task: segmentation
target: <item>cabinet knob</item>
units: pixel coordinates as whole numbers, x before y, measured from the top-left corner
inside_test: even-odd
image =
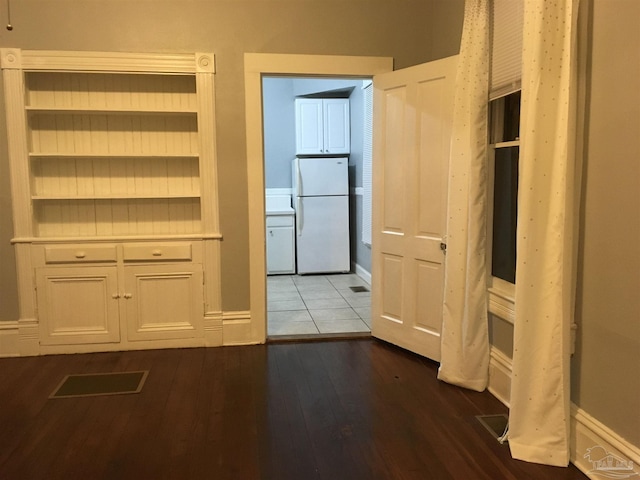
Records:
[[[162,254],[162,250],[158,249],[154,250],[152,252],[153,257],[154,256],[161,256]]]
[[[78,251],[75,253],[75,257],[79,259],[85,258],[86,256],[86,252],[84,251]]]
[[[132,298],[132,294],[130,293],[126,293],[123,295],[125,299],[129,299]]]
[[[118,299],[120,298],[120,294],[116,293],[114,293],[113,295],[112,293],[112,298],[114,299]]]

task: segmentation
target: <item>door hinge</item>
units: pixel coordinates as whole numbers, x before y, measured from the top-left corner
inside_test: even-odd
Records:
[[[447,244],[443,242],[441,242],[440,245],[440,250],[444,252],[442,253],[446,253],[447,248]]]

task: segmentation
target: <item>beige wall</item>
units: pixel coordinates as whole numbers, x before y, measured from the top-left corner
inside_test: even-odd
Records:
[[[249,309],[247,186],[244,107],[243,56],[244,52],[389,56],[394,57],[396,67],[403,67],[458,53],[463,5],[463,0],[443,0],[391,2],[387,0],[356,1],[314,0],[254,1],[232,0],[90,0],[21,0],[12,2],[12,33],[0,28],[0,46],[29,49],[141,51],[171,52],[176,51],[212,51],[216,56],[217,133],[220,187],[221,227],[224,238],[222,251],[223,307],[225,311],[245,310]],[[18,318],[13,254],[10,246],[11,228],[6,158],[5,124],[3,117],[0,121],[0,281],[0,320],[14,320]]]
[[[640,87],[640,35],[639,31],[640,3],[636,0],[592,0],[584,5],[592,15],[585,37],[589,61],[587,65],[587,114],[581,231],[580,264],[578,283],[577,320],[579,324],[577,349],[572,368],[573,399],[579,406],[636,446],[640,446],[640,310]]]

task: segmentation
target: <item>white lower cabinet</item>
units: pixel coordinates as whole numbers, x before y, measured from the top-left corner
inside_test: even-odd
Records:
[[[36,269],[37,303],[40,325],[40,344],[45,345],[58,345],[106,343],[116,343],[120,341],[117,266],[106,266],[102,267],[47,267]]]
[[[295,259],[294,215],[267,215],[266,220],[266,252],[267,274],[292,274],[296,272]]]
[[[202,266],[192,263],[184,265],[163,265],[125,266],[125,288],[124,301],[126,312],[127,337],[129,341],[147,340],[158,340],[194,337],[201,332],[203,312]]]
[[[45,265],[36,269],[36,300],[40,329],[40,344],[45,346],[113,343],[133,347],[135,343],[203,337],[204,300],[202,264],[192,261],[192,247],[189,242],[160,244],[127,244],[108,247],[93,247],[84,245],[45,247],[42,257]],[[109,262],[109,266],[92,263],[97,261]],[[64,262],[76,262],[75,266]],[[105,252],[114,251],[113,256]]]

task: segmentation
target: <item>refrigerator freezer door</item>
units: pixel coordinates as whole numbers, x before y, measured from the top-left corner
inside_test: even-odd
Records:
[[[332,196],[330,197],[303,197],[298,199],[298,210],[296,215],[297,249],[297,269],[299,274],[337,272],[346,272],[350,271],[349,216],[348,196]]]
[[[328,157],[326,158],[295,158],[294,163],[293,175],[294,193],[295,196],[320,196],[349,195],[348,174],[348,157]]]

